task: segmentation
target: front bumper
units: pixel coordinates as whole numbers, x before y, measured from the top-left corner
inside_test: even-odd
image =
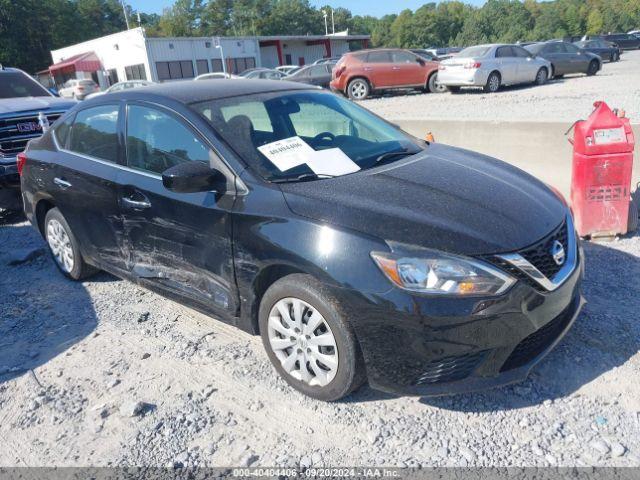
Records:
[[[559,288],[551,292],[542,293],[521,281],[500,297],[468,299],[418,296],[395,288],[383,295],[365,295],[343,292],[343,296],[365,360],[369,382],[373,388],[392,393],[432,396],[470,392],[517,382],[525,379],[532,368],[559,342],[575,321],[584,303],[581,292],[582,268],[582,254],[573,272]]]
[[[438,70],[438,84],[446,86],[483,86],[487,83],[488,73],[480,69],[448,68],[444,70]]]
[[[3,157],[0,163],[0,209],[17,210],[22,209],[22,204],[20,192],[20,181],[15,157]]]

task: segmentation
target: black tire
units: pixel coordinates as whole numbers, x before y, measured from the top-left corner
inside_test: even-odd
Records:
[[[541,68],[540,68],[536,75],[536,77],[534,83],[537,85],[543,85],[547,82],[548,78],[548,73],[547,68],[543,67]]]
[[[443,93],[447,90],[445,86],[440,86],[437,82],[437,72],[434,72],[428,79],[427,84],[425,90],[430,93]]]
[[[461,89],[461,87],[457,86],[447,86],[446,89],[451,93],[459,93]]]
[[[347,90],[347,95],[350,99],[355,100],[363,100],[367,98],[370,94],[371,90],[370,86],[366,79],[360,78],[355,78],[348,83]]]
[[[589,64],[586,74],[588,75],[586,76],[595,76],[599,69],[599,64],[597,60],[592,60]]]
[[[483,89],[485,93],[496,93],[500,89],[501,83],[501,77],[498,72],[494,71],[489,76],[485,85]]]
[[[95,267],[88,265],[84,260],[81,253],[78,242],[66,220],[58,208],[52,208],[46,214],[43,226],[43,233],[49,247],[49,251],[55,264],[64,275],[73,280],[80,280],[88,277],[98,271]],[[50,225],[55,221],[63,228],[64,232],[68,238],[69,245],[73,254],[73,268],[64,268],[60,261],[55,255],[51,245],[50,236]]]
[[[353,330],[348,323],[337,299],[329,292],[327,288],[309,275],[303,274],[292,274],[279,280],[269,287],[261,300],[259,312],[259,326],[263,345],[272,364],[283,379],[291,386],[302,393],[313,398],[324,401],[334,401],[344,397],[358,388],[366,381],[366,375],[363,358]],[[311,385],[290,375],[284,368],[270,345],[268,321],[271,311],[279,301],[286,298],[297,298],[310,305],[320,313],[330,328],[336,343],[338,358],[338,364],[335,376],[328,384],[323,386]]]

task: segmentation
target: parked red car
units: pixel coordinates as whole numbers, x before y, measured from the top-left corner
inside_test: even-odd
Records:
[[[347,53],[340,59],[333,71],[330,86],[332,90],[342,92],[350,98],[356,100],[363,100],[372,93],[385,90],[415,88],[431,92],[437,92],[436,78],[439,63],[424,59],[410,51],[401,49],[374,49]]]

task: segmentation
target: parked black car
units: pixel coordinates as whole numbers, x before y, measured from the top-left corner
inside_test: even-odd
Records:
[[[640,38],[634,35],[625,33],[618,33],[605,35],[603,37],[604,40],[615,43],[619,47],[624,50],[631,49],[640,49]]]
[[[306,66],[286,77],[286,80],[291,81],[320,86],[324,88],[328,88],[332,78],[332,71],[336,64],[335,61],[331,63],[325,63]]]
[[[551,76],[556,78],[561,77],[567,74],[584,73],[590,76],[595,75],[602,67],[602,60],[599,56],[579,48],[573,44],[561,41],[549,41],[532,44],[524,47],[530,52],[551,62],[552,66],[552,71]]]
[[[584,41],[575,42],[576,46],[581,49],[597,55],[604,61],[615,62],[619,61],[621,53],[621,49],[613,43],[602,40],[588,40]]]
[[[375,389],[429,395],[475,390],[521,380],[570,328],[581,307],[582,256],[569,209],[561,196],[531,176],[511,166],[476,153],[416,139],[352,102],[324,90],[285,81],[248,80],[221,82],[179,82],[126,91],[85,101],[58,121],[41,139],[31,142],[19,161],[26,215],[46,239],[58,268],[68,277],[79,280],[100,269],[131,280],[262,337],[267,352],[277,371],[296,389],[322,400],[337,400],[368,380]]]

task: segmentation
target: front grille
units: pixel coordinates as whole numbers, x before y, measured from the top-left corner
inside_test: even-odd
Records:
[[[559,315],[541,328],[527,337],[519,343],[507,359],[501,368],[501,372],[521,367],[527,364],[546,350],[561,334],[571,320],[572,305],[571,305]]]
[[[564,222],[549,235],[539,242],[517,253],[521,255],[541,272],[547,279],[552,279],[562,267],[555,262],[551,253],[552,247],[555,241],[559,241],[567,251],[568,248],[567,239],[568,238],[566,221],[562,221]]]
[[[34,138],[38,138],[43,134],[39,127],[31,129],[31,131],[26,131],[28,128],[19,129],[19,125],[26,126],[38,125],[38,112],[31,112],[31,113],[13,117],[0,119],[0,156],[5,156],[12,157],[25,150],[28,141]],[[46,114],[49,123],[53,123],[65,112],[51,112]]]
[[[429,363],[425,366],[425,370],[414,383],[416,385],[426,385],[450,382],[461,380],[471,375],[486,355],[487,351],[481,351],[462,355],[446,357]]]

